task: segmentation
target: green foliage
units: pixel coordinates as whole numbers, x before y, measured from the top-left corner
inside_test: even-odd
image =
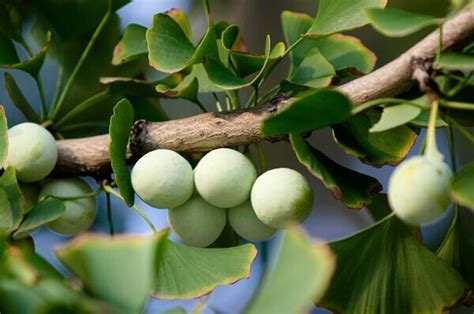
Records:
[[[305,234],[300,230],[294,228],[286,231],[282,236],[279,247],[277,259],[275,263],[264,276],[265,276],[259,289],[245,311],[245,313],[301,313],[311,308],[313,303],[320,300],[329,286],[330,281],[335,269],[335,257],[325,244],[311,244],[307,239]]]
[[[369,132],[374,133],[386,131],[406,124],[419,116],[422,110],[421,108],[408,104],[401,104],[384,108],[381,116],[379,121],[372,126],[369,130]]]
[[[474,71],[474,56],[472,55],[458,53],[450,52],[441,53],[439,58],[435,62],[435,67],[438,69],[450,70]]]
[[[15,171],[13,167],[8,167],[0,178],[0,228],[5,229],[10,231],[16,229],[19,225],[22,214],[22,210],[20,202],[20,190],[17,182],[16,177]]]
[[[385,7],[387,0],[343,0],[339,1],[325,0],[320,0],[319,3],[318,13],[311,27],[306,35],[320,35],[331,34],[363,26],[370,23],[365,14],[365,10],[372,7]]]
[[[380,113],[372,111],[368,113],[355,116],[350,119],[347,122],[334,126],[334,136],[338,144],[348,153],[360,159],[365,163],[378,167],[382,166],[386,164],[393,165],[397,164],[403,160],[415,142],[417,137],[417,133],[407,126],[401,126],[387,131],[374,133],[368,132],[374,123],[380,119]]]
[[[291,134],[290,139],[292,147],[299,161],[308,168],[311,173],[323,182],[323,183],[331,192],[336,199],[340,199],[347,207],[354,208],[361,208],[369,203],[373,194],[377,193],[381,188],[380,183],[375,179],[369,176],[365,175],[344,167],[338,164],[322,153],[310,145],[299,135]]]
[[[337,258],[337,269],[328,292],[319,304],[339,312],[362,313],[372,312],[383,313],[440,313],[446,307],[456,303],[464,294],[466,284],[459,274],[445,262],[419,243],[404,225],[392,215],[384,219],[355,235],[348,238],[331,243],[330,246]]]
[[[26,237],[31,233],[42,226],[59,218],[65,211],[65,207],[62,201],[52,198],[47,198],[42,200],[25,215],[20,225],[13,235],[17,239]]]
[[[10,73],[6,72],[4,75],[5,87],[6,90],[12,100],[14,105],[20,110],[27,119],[29,121],[37,123],[41,122],[39,115],[35,111],[31,105],[24,96],[21,90],[17,84],[13,77]]]
[[[109,148],[109,153],[111,160],[111,165],[115,176],[114,179],[125,202],[130,208],[134,203],[134,193],[131,181],[131,178],[127,163],[127,150],[130,133],[134,123],[134,112],[133,107],[127,99],[123,99],[118,102],[114,109],[114,113],[111,118],[109,130],[111,140]]]
[[[231,284],[250,275],[250,267],[257,253],[256,249],[252,244],[248,244],[227,248],[202,248],[190,247],[177,244],[170,241],[166,241],[162,255],[158,264],[156,271],[153,296],[163,299],[191,299],[205,295],[213,290],[216,286]]]
[[[8,153],[8,126],[5,112],[4,107],[0,105],[0,169],[3,168],[5,160],[6,160]]]
[[[459,204],[468,208],[474,211],[474,164],[471,163],[464,168],[457,174],[453,177],[450,185],[451,193],[452,198]]]
[[[129,24],[125,29],[121,40],[114,49],[114,53],[112,61],[113,65],[119,65],[126,62],[137,58],[147,53],[148,52],[147,43],[145,39],[146,33],[146,28],[140,25],[134,24]]]
[[[292,133],[302,133],[330,126],[343,121],[349,118],[352,105],[351,101],[345,95],[333,90],[315,90],[304,94],[300,97],[292,100],[284,109],[270,116],[264,120],[261,131],[264,136],[271,136]]]
[[[374,8],[370,8],[366,12],[372,26],[384,35],[395,37],[403,37],[418,31],[429,26],[442,24],[443,20],[432,16],[412,13],[410,12],[395,8],[388,8],[384,9]]]

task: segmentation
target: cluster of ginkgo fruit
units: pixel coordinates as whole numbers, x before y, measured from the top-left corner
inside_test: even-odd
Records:
[[[208,246],[218,239],[228,220],[231,227],[244,239],[256,242],[268,240],[276,231],[290,223],[299,223],[308,217],[313,204],[313,195],[311,187],[305,178],[297,171],[287,168],[277,168],[265,172],[257,178],[257,173],[253,164],[245,155],[234,149],[220,148],[207,153],[199,162],[194,170],[185,158],[171,150],[159,149],[148,153],[138,160],[132,171],[132,184],[135,191],[145,203],[156,208],[168,208],[168,221],[172,230],[185,244],[201,247]]]

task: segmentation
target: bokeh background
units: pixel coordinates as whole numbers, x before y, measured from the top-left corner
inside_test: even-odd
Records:
[[[306,170],[298,163],[287,142],[275,144],[264,144],[264,149],[268,157],[268,168],[291,167],[305,174],[313,185],[315,196],[314,209],[309,219],[303,224],[311,239],[327,241],[343,238],[371,224],[372,220],[365,210],[351,210],[333,199],[329,191],[318,181],[310,176]],[[280,15],[283,10],[289,10],[307,13],[314,17],[317,9],[317,0],[209,0],[216,20],[225,20],[240,26],[241,33],[250,51],[263,51],[265,34],[270,34],[274,42],[283,40],[280,22]],[[184,0],[134,0],[118,12],[122,29],[131,22],[149,26],[155,13],[174,8],[181,8],[189,14],[195,39],[199,39],[206,25],[200,1]],[[244,280],[230,286],[220,287],[204,299],[209,302],[208,313],[238,313],[251,297],[262,272],[264,262],[260,254],[254,263],[250,279]],[[426,34],[429,30],[401,39],[392,39],[386,38],[367,27],[349,33],[358,37],[378,56],[377,67],[382,66],[397,56]],[[386,187],[388,177],[393,168],[387,167],[376,169],[366,166],[356,159],[344,153],[334,142],[330,130],[321,130],[314,133],[310,139],[311,143],[339,163],[356,170],[368,173],[377,178]],[[150,231],[140,217],[114,199],[113,204],[114,225],[117,231],[144,235]],[[440,16],[444,16],[449,4],[449,0],[391,0],[388,5],[412,11]],[[70,240],[43,229],[34,233],[34,239],[38,252],[61,270],[65,272],[54,256],[54,248]],[[438,221],[423,228],[425,243],[434,248],[439,244],[445,232],[452,212],[448,212]],[[173,118],[185,117],[199,113],[194,105],[183,100],[162,101],[165,111]],[[0,70],[0,104],[5,105],[10,127],[24,120],[20,112],[13,106],[4,89],[3,72]],[[151,300],[146,310],[147,313],[159,313],[180,305],[189,310],[200,300],[183,301],[169,301]],[[57,67],[52,60],[48,59],[41,73],[45,83],[47,100],[52,98],[57,78]],[[14,72],[15,79],[19,82],[31,103],[40,104],[36,86],[31,78],[21,72]],[[167,228],[166,216],[168,211],[150,208],[138,200],[138,206],[142,208],[158,228]],[[454,134],[458,150],[458,161],[461,165],[474,158],[474,153],[459,134]],[[99,216],[92,230],[106,233],[108,229],[105,217],[105,200],[102,195],[98,200],[99,208]],[[283,63],[275,73],[269,83],[275,83],[284,76],[288,67],[288,63]],[[439,130],[438,137],[441,148],[446,152],[447,133]],[[269,263],[272,259],[274,248],[279,240],[277,235],[269,244]],[[212,110],[212,100],[203,96],[203,100]],[[328,313],[328,311],[314,308],[313,313]],[[420,143],[417,143],[412,151],[416,154]],[[31,32],[33,23],[24,33]]]

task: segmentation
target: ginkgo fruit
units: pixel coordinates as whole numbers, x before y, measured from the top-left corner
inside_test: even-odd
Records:
[[[195,169],[195,183],[198,193],[208,202],[216,207],[225,208],[233,207],[243,203],[248,199],[253,184],[256,178],[256,171],[254,166],[250,160],[244,155],[236,150],[225,148],[220,148],[207,153],[199,162]]]
[[[232,208],[228,209],[228,220],[235,232],[243,238],[250,241],[258,242],[265,241],[271,238],[275,233],[277,229],[270,227],[266,225],[257,217],[253,208],[250,201],[243,202],[244,203]]]
[[[54,138],[48,130],[38,124],[27,122],[16,125],[8,130],[8,154],[5,163],[6,166],[13,166],[16,170],[18,180],[24,182],[35,182],[43,179],[51,173],[56,163],[58,156],[58,149]]]
[[[266,225],[276,228],[281,228],[290,223],[299,223],[305,220],[309,215],[311,211],[313,203],[313,193],[310,185],[304,176],[292,169],[286,168],[278,168],[267,171],[257,178],[251,192],[251,202],[257,216]]]
[[[417,225],[430,222],[437,218],[447,209],[450,200],[449,198],[448,185],[452,174],[450,169],[444,162],[424,156],[415,156],[401,163],[394,171],[389,181],[388,190],[388,197],[391,208],[401,220],[412,225]]]
[[[131,176],[132,184],[134,190],[143,201],[149,205],[156,208],[174,208],[180,206],[190,199],[193,193],[194,185],[194,177],[193,170],[189,162],[176,152],[164,149],[158,149],[144,155],[138,161],[133,168]]]
[[[92,189],[86,182],[79,178],[64,178],[51,180],[45,183],[40,192],[38,199],[39,201],[49,196],[68,198],[82,197],[71,200],[64,200],[65,211],[60,217],[53,221],[48,223],[47,227],[51,230],[57,233],[68,236],[72,236],[89,229],[95,220],[97,214],[96,203],[96,198],[93,196],[80,197],[92,193]]]
[[[183,205],[173,209],[169,209],[168,214],[168,221],[171,228],[178,238],[188,245],[198,247],[204,247],[208,246],[217,240],[225,226],[226,222],[226,210],[214,206],[208,203],[199,196],[195,196]]]

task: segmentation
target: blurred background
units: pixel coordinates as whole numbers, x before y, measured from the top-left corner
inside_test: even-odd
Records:
[[[305,174],[314,188],[315,198],[314,208],[310,217],[303,225],[312,239],[329,241],[343,238],[371,224],[372,220],[365,210],[351,210],[333,199],[329,191],[318,181],[310,176],[306,170],[298,163],[288,143],[264,144],[269,168],[282,167],[291,167]],[[250,51],[259,52],[263,50],[265,34],[271,34],[273,42],[284,41],[280,23],[280,15],[283,10],[304,12],[314,17],[317,9],[317,0],[211,0],[211,7],[216,21],[224,20],[239,25],[242,36]],[[137,23],[149,27],[154,14],[173,8],[180,8],[188,12],[196,41],[202,34],[206,23],[200,1],[184,0],[135,0],[118,11],[122,28],[131,23]],[[263,262],[259,255],[253,266],[251,278],[230,286],[220,287],[208,296],[202,297],[210,303],[207,312],[228,313],[238,313],[250,298],[260,278]],[[377,67],[384,65],[404,51],[429,32],[429,30],[401,39],[388,39],[375,32],[369,26],[349,33],[357,37],[378,56]],[[311,143],[339,163],[356,170],[367,173],[375,177],[386,187],[388,177],[393,168],[385,167],[377,169],[366,166],[356,159],[346,154],[333,142],[331,130],[321,130],[314,133],[310,139]],[[148,227],[137,214],[114,200],[113,207],[114,222],[116,231],[138,234],[148,233]],[[403,8],[407,10],[439,16],[444,16],[449,5],[449,0],[390,0],[389,6]],[[65,271],[54,257],[54,248],[71,239],[58,236],[45,229],[35,232],[34,238],[38,252],[61,270]],[[435,247],[441,240],[447,227],[451,213],[450,212],[430,226],[424,226],[424,240],[428,246]],[[199,113],[194,105],[183,100],[166,100],[161,103],[165,111],[173,118],[185,117]],[[3,87],[3,73],[0,69],[0,103],[5,106],[10,127],[20,122],[24,119],[12,104]],[[57,78],[57,67],[53,61],[48,59],[41,73],[45,84],[47,100],[52,98]],[[147,308],[147,313],[157,313],[179,306],[191,309],[198,300],[184,301],[167,301],[151,300]],[[40,104],[35,82],[28,75],[15,71],[14,75],[31,103]],[[138,200],[138,206],[144,209],[157,228],[165,228],[167,212],[148,207]],[[460,165],[474,159],[474,152],[468,149],[464,138],[456,134],[456,143],[459,150],[458,156]],[[105,200],[101,196],[98,201],[99,205],[99,216],[93,230],[106,233],[108,229],[105,215]],[[288,64],[283,63],[275,73],[269,83],[275,83],[285,76]],[[438,135],[440,147],[446,152],[447,134],[440,130]],[[278,240],[278,236],[269,242],[270,260],[272,256],[272,249]],[[211,110],[213,104],[210,98],[202,97]],[[313,313],[329,313],[321,309],[313,309]],[[412,151],[416,154],[420,143],[417,143]]]

